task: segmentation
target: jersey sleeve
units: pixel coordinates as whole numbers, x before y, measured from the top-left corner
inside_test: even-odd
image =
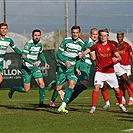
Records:
[[[57,52],[57,58],[63,62],[64,63],[66,63],[68,59],[66,59],[68,58],[64,56],[63,53],[65,51],[66,45],[65,40],[63,40]]]
[[[27,42],[25,45],[23,50],[22,53],[22,55],[23,53],[26,57],[29,52],[30,48],[30,44]]]
[[[17,54],[22,55],[22,53],[15,45],[13,40],[11,38],[10,40],[10,45],[9,43],[10,46]]]

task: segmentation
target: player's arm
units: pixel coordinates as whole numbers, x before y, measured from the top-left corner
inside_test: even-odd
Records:
[[[63,55],[63,53],[65,49],[65,44],[64,40],[63,40],[57,52],[57,58],[63,62],[65,65],[67,63],[68,59],[67,57]]]
[[[10,40],[10,45],[9,43],[10,46],[17,54],[22,55],[22,53],[15,45],[13,40],[11,38]]]
[[[83,52],[80,54],[79,53],[79,58],[81,58],[92,51],[90,51],[90,48],[89,48],[87,49]]]
[[[39,55],[40,58],[45,65],[44,65],[48,70],[50,68],[49,63],[48,65],[45,57],[42,51]]]
[[[122,59],[119,53],[117,52],[114,53],[115,57],[112,58],[113,62],[120,61]]]
[[[96,58],[95,51],[91,52],[90,51],[90,55],[92,60],[96,60]]]

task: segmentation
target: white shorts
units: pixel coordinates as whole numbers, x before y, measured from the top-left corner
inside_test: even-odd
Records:
[[[110,74],[106,73],[96,72],[95,75],[94,81],[94,85],[99,84],[100,86],[100,88],[102,88],[104,83],[105,80],[109,85],[111,88],[118,88],[119,87],[117,78],[115,73],[108,73]]]
[[[121,65],[122,64],[118,63],[114,65],[114,68],[116,76],[119,76],[117,77],[121,76],[126,73],[124,69]]]
[[[121,66],[125,71],[127,74],[127,76],[130,76],[131,74],[131,65],[126,65],[128,66],[122,65]]]

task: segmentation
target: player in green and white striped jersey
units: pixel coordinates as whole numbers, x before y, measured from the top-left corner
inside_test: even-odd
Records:
[[[1,23],[0,26],[0,84],[2,82],[3,78],[2,76],[3,64],[4,57],[6,53],[6,51],[9,45],[17,54],[21,55],[22,54],[20,50],[16,47],[13,40],[7,36],[6,35],[8,31],[8,25],[5,23]]]
[[[65,82],[68,81],[68,87],[67,91],[66,91],[61,105],[58,109],[58,112],[62,112],[67,113],[69,112],[66,110],[65,111],[66,104],[69,100],[72,94],[73,90],[78,78],[77,79],[76,71],[79,75],[80,73],[76,66],[76,62],[77,60],[78,54],[84,50],[84,42],[79,38],[81,30],[79,26],[73,26],[71,29],[71,35],[73,36],[64,39],[61,44],[59,48],[57,53],[58,63],[57,77],[56,82],[56,90],[57,90],[59,94],[61,89],[62,90],[63,87]]]
[[[39,107],[44,107],[45,105],[43,104],[45,93],[45,85],[44,83],[42,74],[40,68],[37,66],[39,65],[37,61],[38,61],[38,59],[39,55],[44,64],[45,68],[49,69],[50,66],[47,63],[44,54],[42,52],[42,44],[40,40],[41,36],[41,31],[37,29],[34,29],[32,33],[32,39],[27,42],[24,47],[22,54],[22,58],[27,58],[29,59],[31,63],[28,62],[24,60],[23,61],[21,69],[22,76],[23,82],[24,83],[23,87],[21,86],[16,86],[12,87],[9,93],[9,98],[12,98],[13,93],[16,91],[21,92],[28,92],[30,90],[30,86],[31,76],[34,78],[37,83],[39,87],[39,96],[40,94],[39,103]]]

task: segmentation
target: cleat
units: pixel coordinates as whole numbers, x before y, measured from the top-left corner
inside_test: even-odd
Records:
[[[54,80],[52,81],[51,82],[48,86],[47,88],[50,92],[53,88],[52,89],[52,84],[56,82],[57,81]]]
[[[55,107],[54,101],[53,103],[52,100],[49,104],[49,106],[54,107]]]
[[[44,108],[49,107],[45,104],[39,104],[38,108],[39,107],[40,108]]]
[[[128,105],[133,105],[133,100],[129,100]]]
[[[67,105],[65,109],[69,111],[71,111],[75,109],[71,108]]]
[[[96,109],[92,107],[90,111],[89,110],[89,114],[93,114],[94,113]]]
[[[60,97],[61,100],[63,100],[65,93],[63,90],[59,90],[61,91],[58,91],[58,93]]]
[[[120,109],[124,112],[128,112],[128,111],[125,106],[121,105],[123,106],[120,106]]]
[[[14,92],[11,87],[10,90],[8,94],[8,97],[11,99],[14,93]]]
[[[64,112],[62,113],[68,113],[68,109],[67,111],[64,106],[60,106],[58,109],[58,113]]]
[[[110,107],[110,105],[104,105],[103,108],[106,109]]]

